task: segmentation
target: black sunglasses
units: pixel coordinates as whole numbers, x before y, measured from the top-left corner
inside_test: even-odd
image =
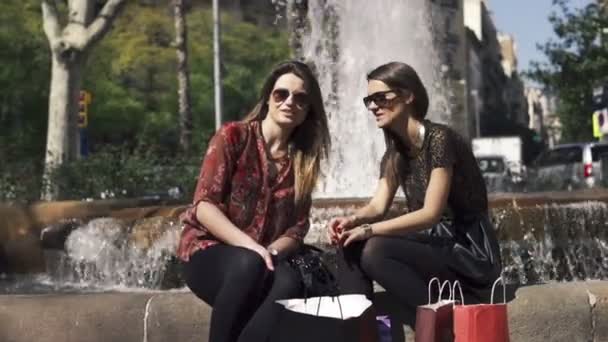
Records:
[[[363,98],[363,101],[366,108],[368,108],[373,101],[377,106],[382,108],[387,107],[392,104],[392,101],[399,97],[399,92],[392,90],[388,90],[386,91],[382,91],[376,92],[368,96]],[[390,93],[395,93],[397,96],[393,98],[387,98],[386,95]]]
[[[277,88],[272,91],[271,95],[274,101],[278,103],[286,101],[289,98],[290,94],[295,105],[300,106],[306,106],[309,102],[309,98],[307,93],[303,92],[290,92],[290,90],[283,88]]]

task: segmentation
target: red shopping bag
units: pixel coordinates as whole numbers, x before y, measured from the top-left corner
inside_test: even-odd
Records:
[[[416,315],[415,338],[415,342],[449,342],[453,341],[453,318],[452,314],[453,310],[453,292],[449,281],[445,281],[441,286],[438,278],[434,278],[430,280],[428,287],[428,304],[417,307]],[[432,303],[431,294],[431,286],[436,282],[439,289],[439,296],[437,302]],[[442,299],[443,291],[446,286],[449,291],[449,298],[446,300]]]
[[[456,287],[458,287],[462,301],[461,305],[454,304],[453,316],[454,320],[454,330],[455,342],[509,342],[509,335],[505,283],[502,277],[497,279],[493,285],[491,295],[491,304],[487,304],[465,305],[461,287],[458,281],[455,281],[453,291],[455,300]],[[496,285],[501,281],[503,288],[503,303],[494,303],[494,292]]]

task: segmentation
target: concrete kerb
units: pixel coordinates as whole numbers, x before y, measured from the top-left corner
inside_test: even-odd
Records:
[[[211,308],[186,290],[162,292],[37,295],[32,296],[16,295],[0,295],[0,340],[6,342],[24,342],[79,341],[89,342],[113,341],[117,342],[198,341],[207,341]],[[522,287],[517,290],[515,299],[508,304],[511,342],[608,341],[608,281],[589,281],[587,282],[557,283]],[[413,341],[411,334],[405,341]]]
[[[589,302],[589,297],[584,283],[564,283],[522,287],[517,291],[515,300],[509,304],[508,308],[511,338],[511,342],[526,341],[556,341],[585,342],[592,341],[592,320]]]
[[[592,334],[594,342],[604,341],[608,341],[608,286],[606,281],[588,281],[586,284],[590,307],[592,322]]]
[[[41,342],[62,341],[69,342],[142,341],[144,329],[144,311],[146,303],[153,294],[137,293],[101,293],[97,294],[69,294],[47,295],[0,295],[0,341],[7,342]]]

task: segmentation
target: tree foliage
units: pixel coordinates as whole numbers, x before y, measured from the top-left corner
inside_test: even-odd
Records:
[[[557,11],[553,12],[549,18],[556,37],[537,47],[547,56],[547,62],[534,62],[528,74],[531,78],[543,84],[558,97],[558,104],[557,113],[563,126],[563,141],[587,141],[592,140],[591,114],[593,113],[592,98],[593,88],[608,81],[608,34],[603,33],[608,26],[608,13],[598,4],[592,3],[582,8],[572,8],[569,0],[554,0],[553,4],[557,7]]]
[[[82,87],[92,93],[93,101],[89,108],[89,126],[87,130],[92,154],[114,148],[115,153],[103,153],[108,158],[114,154],[119,161],[131,156],[144,165],[141,159],[155,156],[154,162],[167,163],[179,150],[179,134],[175,48],[173,42],[175,35],[170,0],[130,1],[106,37],[92,51],[87,63]],[[4,91],[0,95],[0,157],[6,164],[0,170],[0,200],[3,196],[2,189],[13,188],[17,198],[39,185],[45,148],[50,76],[50,51],[43,32],[39,0],[5,0],[0,3],[0,64],[0,85]],[[276,63],[289,57],[287,35],[282,28],[258,26],[245,22],[229,13],[222,13],[222,34],[225,120],[236,120],[255,105],[262,80]],[[193,113],[193,157],[188,157],[197,166],[208,139],[214,130],[212,16],[209,7],[193,2],[187,15]],[[94,167],[84,177],[93,177]],[[27,174],[21,171],[27,164]]]
[[[0,87],[2,91],[0,95],[0,147],[0,158],[5,162],[17,161],[22,155],[42,155],[46,136],[46,113],[50,70],[48,62],[50,58],[45,37],[41,29],[41,19],[38,6],[35,1],[4,1],[0,6],[0,63]]]
[[[95,94],[91,110],[91,135],[94,142],[111,143],[127,140],[135,146],[158,148],[166,152],[177,150],[178,138],[176,64],[173,42],[174,29],[169,1],[157,1],[149,5],[129,4],[113,30],[95,53],[94,60],[95,70],[85,79],[85,86]],[[255,102],[261,82],[273,65],[289,56],[286,34],[277,29],[258,27],[228,15],[222,15],[222,34],[225,120],[239,119]],[[208,8],[193,6],[188,13],[188,23],[194,130],[194,151],[199,153],[214,128],[212,15]]]

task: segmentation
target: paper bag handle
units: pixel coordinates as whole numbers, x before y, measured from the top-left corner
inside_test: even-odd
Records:
[[[442,298],[442,296],[445,286],[446,288],[446,284],[449,291],[449,295],[448,300],[452,300],[453,298],[453,293],[451,285],[448,279],[442,283],[441,283],[439,279],[440,278],[434,277],[429,281],[428,288],[428,305],[430,305],[432,300],[431,288],[434,283],[436,282],[438,287],[439,292],[439,296],[437,300],[438,303]]]
[[[449,280],[445,280],[443,283],[442,285],[441,283],[439,295],[438,302],[442,300],[442,296],[444,288],[447,286],[447,288],[449,291],[449,295],[448,300],[453,300],[453,290],[451,284]]]
[[[442,289],[440,281],[437,277],[434,277],[429,281],[428,286],[428,305],[432,304],[431,303],[432,298],[431,297],[431,287],[433,283],[437,282],[437,284],[441,297],[441,291]]]
[[[500,278],[497,278],[492,287],[491,296],[491,304],[494,304],[494,293],[496,285],[500,282],[503,288],[503,304],[506,304],[506,288],[504,280],[502,277],[498,277]]]
[[[455,305],[456,299],[456,288],[458,287],[459,292],[461,300],[461,305],[465,305],[464,298],[461,286],[459,281],[457,280],[456,280],[453,285],[453,289],[452,290],[454,303]]]
[[[344,319],[343,312],[340,300],[340,296],[335,296],[337,297],[331,296],[332,302],[334,299],[335,298],[338,302],[338,304],[340,312],[340,317],[342,320]],[[322,297],[317,297],[319,298],[318,305],[317,309],[316,316],[319,316],[320,309]]]
[[[496,280],[493,284],[491,294],[491,299],[490,303],[494,305],[494,293],[496,285],[500,282],[503,288],[503,304],[506,304],[506,288],[504,280],[502,277],[500,277],[496,279]],[[465,305],[464,298],[461,286],[459,282],[460,281],[455,281],[453,285],[453,295],[454,295],[453,299],[455,302],[456,298],[456,290],[457,286],[460,294],[461,302],[462,305]]]

